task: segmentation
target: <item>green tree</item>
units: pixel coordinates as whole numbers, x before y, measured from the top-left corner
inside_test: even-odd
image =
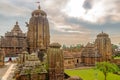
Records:
[[[77,48],[79,52],[80,51],[82,47],[82,44],[77,44]]]
[[[96,68],[101,71],[102,71],[105,77],[105,79],[103,80],[107,80],[107,77],[108,73],[113,72],[117,72],[119,69],[117,65],[109,62],[100,62],[96,64]]]
[[[118,49],[118,46],[114,44],[112,44],[112,46],[113,50]]]
[[[81,44],[77,44],[76,46],[77,48],[81,48]]]
[[[64,43],[62,47],[64,49],[66,49],[67,47]]]

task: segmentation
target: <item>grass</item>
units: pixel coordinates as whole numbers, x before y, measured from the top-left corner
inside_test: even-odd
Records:
[[[91,69],[84,69],[82,70],[65,70],[65,74],[66,73],[70,76],[78,76],[82,78],[84,80],[95,80],[96,77],[97,79],[98,80],[104,80],[104,76],[103,73],[97,70]],[[120,76],[115,74],[109,73],[107,77],[107,80],[120,80]],[[97,73],[97,77],[96,75]]]
[[[116,56],[118,57],[114,57],[114,59],[120,59],[120,57]]]

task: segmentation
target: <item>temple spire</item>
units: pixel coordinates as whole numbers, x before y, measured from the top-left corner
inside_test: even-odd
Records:
[[[12,31],[13,32],[22,33],[22,31],[19,26],[18,23],[18,21],[16,21],[16,23],[13,28]]]
[[[40,5],[39,4],[38,9],[40,9]]]
[[[102,32],[103,34],[103,29]]]
[[[38,9],[34,10],[32,13],[32,15],[29,21],[29,25],[27,22],[27,26],[29,26],[28,29],[27,36],[29,51],[30,53],[34,51],[35,50],[39,50],[37,49],[42,50],[43,48],[47,49],[49,47],[50,39],[49,24],[48,20],[46,16],[47,16],[46,12],[44,12],[44,11],[40,9],[40,4],[39,3],[41,2],[34,2],[37,3]]]
[[[18,25],[18,21],[16,21],[16,25]]]
[[[42,8],[40,6],[40,2],[39,1],[35,3],[39,4],[38,5],[38,9]]]

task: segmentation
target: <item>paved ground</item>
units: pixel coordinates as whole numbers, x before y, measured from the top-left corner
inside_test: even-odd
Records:
[[[2,68],[0,68],[0,80],[8,80],[12,80],[12,79],[14,72],[16,64],[14,63],[6,63],[4,67]],[[10,79],[8,79],[8,78],[9,78]]]
[[[6,63],[4,67],[0,68],[0,80],[1,80],[2,76],[3,76],[10,66],[10,63]]]

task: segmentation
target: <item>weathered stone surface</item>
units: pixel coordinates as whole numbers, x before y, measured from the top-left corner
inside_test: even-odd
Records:
[[[0,67],[4,66],[4,59],[5,55],[4,51],[0,49]]]
[[[23,62],[19,64],[18,64],[17,68],[15,72],[15,79],[18,80],[45,80],[46,78],[47,71],[41,62],[36,54],[37,53],[27,54],[26,50],[25,52],[22,53],[24,54],[20,54],[24,56],[19,58],[21,59],[20,60],[24,61]]]
[[[98,51],[98,54],[99,52],[102,56],[102,61],[106,61],[111,60],[112,54],[112,48],[111,41],[108,34],[107,34],[103,32],[97,35],[97,39],[95,41],[95,45]]]
[[[47,49],[50,42],[50,36],[49,29],[49,25],[46,13],[42,10],[41,11],[40,6],[38,9],[32,12],[32,17],[31,17],[29,22],[27,35],[28,43],[29,48],[30,52],[40,49],[44,48]]]
[[[18,24],[18,22],[16,22],[16,23],[11,31],[12,32],[8,32],[4,34],[6,35],[3,37],[1,37],[0,43],[0,47],[5,50],[6,56],[15,56],[13,55],[17,54],[21,53],[22,50],[27,48],[27,43],[26,39],[27,41],[25,33],[23,33]]]
[[[49,45],[52,47],[48,48],[47,52],[48,60],[49,74],[49,80],[64,80],[64,63],[63,52],[60,48],[60,46],[58,49],[58,44],[59,46],[61,45],[57,43],[53,43],[55,44],[53,48],[53,44]]]

